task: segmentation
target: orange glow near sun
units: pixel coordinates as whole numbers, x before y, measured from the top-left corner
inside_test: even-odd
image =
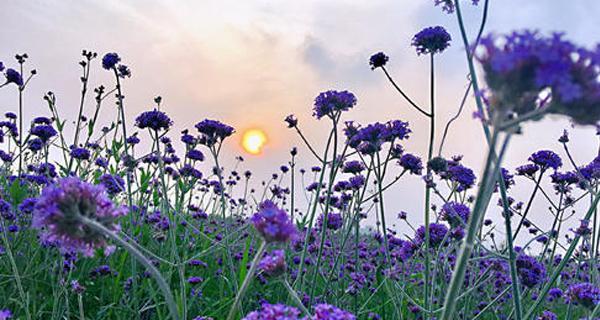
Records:
[[[244,132],[242,136],[241,144],[243,148],[246,152],[251,154],[256,155],[261,153],[264,146],[267,142],[267,137],[263,130],[257,129],[251,129]]]

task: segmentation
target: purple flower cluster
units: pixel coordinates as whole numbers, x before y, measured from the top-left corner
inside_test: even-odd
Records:
[[[370,58],[369,63],[371,67],[372,70],[385,66],[389,59],[389,57],[382,52],[377,52],[379,53],[373,54]]]
[[[385,123],[376,122],[363,127],[356,126],[352,123],[347,123],[345,131],[349,146],[356,149],[363,154],[368,155],[372,155],[380,151],[383,144],[387,142],[392,142],[396,140],[400,140],[407,139],[411,131],[407,122],[396,120]]]
[[[270,304],[266,303],[262,305],[260,310],[254,311],[245,316],[242,320],[299,320],[300,312],[299,310],[293,307],[288,306],[281,304]]]
[[[567,303],[574,303],[579,304],[587,308],[591,309],[595,308],[600,301],[600,288],[590,283],[584,282],[582,283],[578,283],[571,285],[565,293]]]
[[[313,114],[317,119],[321,119],[322,117],[327,116],[331,118],[335,118],[339,112],[347,111],[355,106],[357,102],[355,95],[348,91],[341,91],[331,90],[329,91],[321,92],[315,99],[314,103]]]
[[[535,258],[522,253],[517,256],[516,263],[517,272],[519,276],[521,283],[526,286],[530,288],[535,286],[545,280],[546,276],[546,270],[544,265],[536,260]]]
[[[455,226],[459,227],[467,224],[470,213],[469,207],[461,203],[451,201],[443,205],[442,209],[440,213],[441,219],[448,222],[451,226]]]
[[[269,254],[262,258],[257,267],[265,274],[269,276],[278,276],[284,273],[286,269],[285,254],[285,250],[274,250]]]
[[[99,178],[100,182],[104,187],[109,195],[116,195],[120,193],[125,190],[124,185],[125,187],[125,183],[123,179],[118,175],[104,174]]]
[[[314,315],[309,320],[355,320],[356,316],[349,312],[328,304],[317,304],[314,308]]]
[[[413,37],[412,42],[412,46],[416,47],[417,54],[435,54],[443,52],[450,45],[451,37],[449,33],[443,27],[439,26],[429,27],[425,28],[419,32]]]
[[[508,110],[523,114],[544,106],[548,112],[570,116],[576,122],[582,124],[593,124],[600,120],[600,47],[590,50],[576,45],[564,39],[562,34],[557,33],[545,37],[536,32],[527,30],[500,36],[491,35],[481,39],[482,52],[477,56],[484,69],[486,81],[492,92],[494,98],[492,107],[496,110]],[[549,97],[543,93],[549,89]]]
[[[173,124],[172,120],[168,117],[166,113],[155,109],[153,110],[144,112],[137,116],[135,120],[135,124],[138,128],[143,129],[147,128],[155,131],[166,130]]]
[[[455,9],[455,7],[454,0],[434,0],[435,7],[436,6],[441,6],[443,11],[449,14],[454,13]],[[471,1],[473,5],[477,5],[479,2],[479,0],[473,0]]]
[[[264,200],[259,206],[259,211],[254,214],[251,220],[256,229],[267,242],[286,242],[292,239],[296,236],[296,229],[293,223],[289,218],[286,212],[282,209],[278,208],[276,204],[269,200]]]
[[[337,230],[341,228],[343,224],[343,218],[341,214],[337,213],[329,213],[327,216],[327,229],[333,230]],[[325,218],[324,214],[323,214],[318,217],[318,224],[321,229]]]
[[[228,125],[224,124],[219,121],[215,120],[206,119],[194,125],[195,127],[201,135],[199,142],[202,144],[209,146],[212,146],[230,136],[235,132],[234,128]]]
[[[55,241],[64,249],[70,251],[79,251],[87,255],[92,255],[95,249],[107,246],[103,235],[91,229],[81,221],[82,217],[94,220],[111,230],[119,230],[116,219],[126,213],[126,209],[120,207],[116,207],[107,196],[103,187],[90,184],[74,177],[67,177],[59,180],[54,184],[44,188],[34,208],[32,226],[44,230],[46,241]]]
[[[431,223],[429,226],[430,235],[429,240],[429,245],[432,247],[436,247],[443,243],[447,235],[449,230],[447,226],[443,224],[437,223]],[[425,226],[420,226],[416,231],[415,239],[416,243],[420,245],[424,243],[426,239],[425,230]]]
[[[423,167],[422,160],[418,157],[412,154],[406,154],[402,155],[398,162],[399,165],[406,170],[411,173],[416,175],[420,175],[422,172]]]

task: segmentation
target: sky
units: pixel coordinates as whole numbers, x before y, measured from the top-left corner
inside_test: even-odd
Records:
[[[467,70],[455,16],[444,13],[429,0],[330,0],[281,1],[247,0],[243,1],[111,0],[3,0],[0,6],[0,43],[0,60],[9,66],[14,65],[13,54],[27,52],[31,58],[27,64],[39,70],[25,97],[26,117],[49,113],[41,96],[50,89],[56,94],[61,114],[71,115],[77,112],[79,98],[80,56],[82,48],[100,53],[117,52],[131,69],[133,76],[124,82],[127,117],[132,120],[138,113],[152,108],[153,97],[163,96],[163,108],[175,122],[175,133],[205,118],[218,119],[235,127],[240,133],[247,129],[260,128],[266,132],[269,141],[262,155],[254,156],[243,153],[239,141],[241,133],[229,140],[225,152],[226,163],[231,163],[236,155],[241,154],[246,158],[245,167],[253,170],[258,177],[266,178],[287,161],[289,148],[297,145],[300,150],[300,165],[306,167],[314,163],[301,141],[281,120],[292,112],[300,119],[300,126],[317,149],[321,148],[329,124],[311,118],[312,101],[319,92],[331,89],[352,91],[358,98],[358,105],[344,116],[360,123],[398,119],[409,121],[414,134],[405,144],[405,150],[424,155],[427,147],[427,121],[409,107],[387,82],[381,72],[369,70],[368,57],[375,52],[384,51],[391,57],[387,67],[402,88],[421,105],[428,105],[428,59],[417,56],[410,44],[411,37],[424,27],[438,25],[446,27],[453,37],[450,48],[436,58],[436,101],[438,112],[438,133],[455,112],[465,89]],[[596,32],[600,4],[593,1],[528,0],[491,0],[487,31],[500,33],[527,28],[545,32],[564,31],[569,39],[591,47],[600,41],[600,33]],[[524,162],[531,153],[541,148],[560,149],[557,139],[565,128],[570,128],[574,153],[579,161],[588,162],[596,155],[598,145],[594,127],[574,128],[563,118],[546,117],[542,122],[526,124],[523,135],[514,138],[506,160],[506,168],[513,168]],[[465,163],[479,172],[486,152],[481,127],[471,116],[475,108],[473,99],[469,99],[464,113],[453,126],[444,150],[446,156],[464,154]],[[407,211],[415,222],[421,221],[423,188],[415,188],[418,178],[407,178],[390,190],[386,210],[391,220],[401,210]],[[482,10],[466,1],[463,6],[467,27],[471,36],[475,34]],[[15,91],[0,90],[0,111],[16,110]],[[110,75],[99,67],[99,59],[92,73],[91,87],[111,83]],[[512,192],[516,198],[524,200],[532,186],[524,181]],[[541,209],[533,215],[544,225],[547,205],[541,200],[535,205]],[[107,103],[102,116],[108,124],[114,117],[115,107]]]

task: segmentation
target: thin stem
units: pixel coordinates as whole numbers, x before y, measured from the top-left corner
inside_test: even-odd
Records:
[[[174,298],[168,285],[157,268],[153,265],[151,261],[147,258],[132,245],[124,240],[115,233],[96,221],[85,217],[80,217],[81,222],[82,222],[92,229],[104,235],[118,243],[125,249],[143,265],[147,268],[148,271],[156,281],[166,301],[171,317],[177,320],[179,319],[179,313]]]
[[[394,87],[403,97],[409,104],[421,113],[427,117],[431,117],[431,115],[425,111],[409,98],[404,92],[396,83],[389,74],[387,70],[383,65],[381,68],[386,76],[390,82]]]
[[[253,260],[244,280],[240,288],[237,293],[232,306],[230,310],[228,315],[227,320],[233,320],[237,312],[238,307],[245,293],[251,282],[254,277],[255,272],[259,262],[265,250],[266,246],[266,242],[263,240],[260,245]]]
[[[302,301],[296,292],[285,278],[283,281],[282,281],[288,292],[291,298],[295,301],[297,305],[309,318],[311,317],[310,312],[304,305]]]

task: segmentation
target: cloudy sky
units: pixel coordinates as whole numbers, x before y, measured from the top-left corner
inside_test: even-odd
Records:
[[[101,53],[117,51],[134,75],[124,83],[128,118],[152,107],[152,97],[161,94],[165,111],[174,119],[177,129],[183,129],[206,117],[219,119],[236,127],[239,132],[249,128],[262,128],[269,137],[269,143],[261,156],[247,156],[246,166],[265,178],[286,160],[291,145],[300,145],[300,140],[285,128],[282,119],[288,114],[295,113],[310,139],[320,146],[328,124],[311,119],[311,102],[319,92],[329,89],[348,89],[358,96],[358,106],[346,116],[362,123],[400,119],[410,121],[414,134],[405,149],[421,154],[426,152],[427,123],[400,98],[378,71],[371,71],[367,60],[373,52],[384,51],[390,56],[389,69],[400,85],[420,104],[427,105],[428,89],[428,62],[410,47],[411,36],[426,26],[443,25],[453,36],[452,46],[437,59],[437,100],[440,132],[445,121],[455,113],[466,84],[466,68],[455,17],[444,13],[429,0],[383,0],[227,1],[77,0],[2,0],[0,15],[3,26],[0,30],[0,60],[10,66],[15,53],[28,52],[31,65],[39,71],[26,96],[27,117],[47,113],[42,94],[50,89],[56,93],[61,114],[74,114],[78,107],[80,69],[77,64],[82,48]],[[533,28],[546,32],[565,31],[568,37],[581,44],[591,46],[600,41],[600,33],[596,32],[600,6],[593,1],[523,0],[491,0],[487,31],[504,32],[516,29]],[[512,168],[525,161],[530,153],[541,148],[560,148],[556,140],[569,124],[565,119],[547,118],[543,122],[526,125],[524,135],[514,139],[506,166]],[[475,107],[471,99],[464,114],[451,131],[445,155],[463,154],[468,165],[478,169],[484,157],[481,126],[470,116]],[[416,179],[407,179],[392,190],[395,195],[388,205],[390,218],[403,208],[420,221],[422,188],[415,188]],[[596,154],[597,144],[594,128],[577,128],[570,131],[578,160],[587,162]],[[472,36],[480,22],[481,8],[464,3],[465,18]],[[0,111],[14,110],[16,105],[15,93],[3,89],[0,93]],[[97,65],[92,74],[92,86],[110,82],[109,75]],[[241,152],[238,135],[228,142],[228,161]],[[516,198],[524,198],[532,186],[525,182],[513,192]],[[106,123],[113,119],[114,108],[108,104],[104,112]],[[302,152],[301,161],[306,166],[312,164],[307,152]],[[540,200],[539,208],[547,206]]]

